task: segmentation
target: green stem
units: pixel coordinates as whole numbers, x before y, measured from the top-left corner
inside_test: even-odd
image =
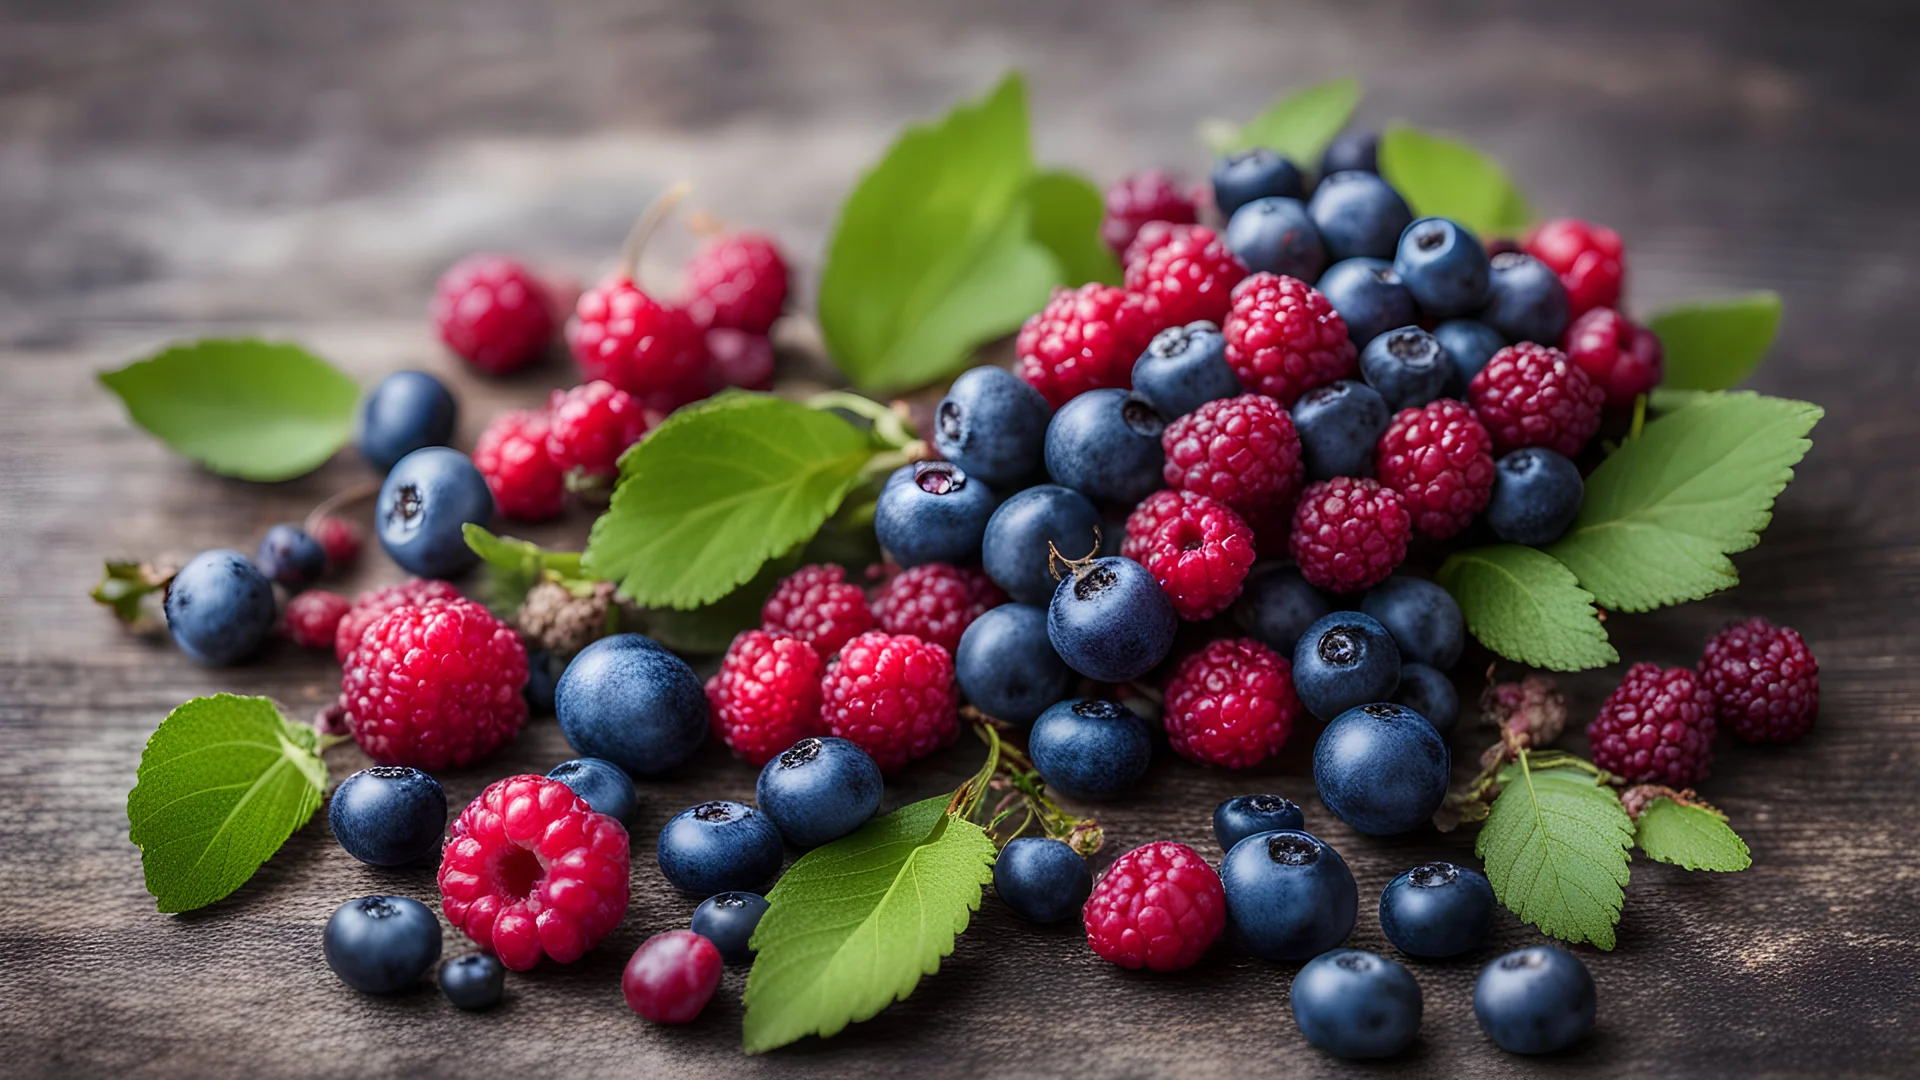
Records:
[[[1640,437],[1643,429],[1648,401],[1648,395],[1643,393],[1636,396],[1632,420],[1627,440],[1632,441]]]
[[[807,406],[817,409],[839,409],[869,420],[876,436],[888,447],[897,450],[905,447],[916,438],[902,416],[891,407],[858,394],[840,390],[833,390],[814,395],[805,402]]]

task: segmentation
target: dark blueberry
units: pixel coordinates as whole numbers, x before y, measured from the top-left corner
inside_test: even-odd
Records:
[[[1225,358],[1225,340],[1217,325],[1203,320],[1169,328],[1157,332],[1136,362],[1132,372],[1133,390],[1169,422],[1210,401],[1241,394],[1239,379]]]
[[[1212,169],[1211,180],[1216,205],[1223,216],[1231,218],[1239,209],[1256,200],[1269,197],[1282,197],[1298,200],[1304,198],[1304,186],[1300,170],[1291,160],[1265,148],[1256,148],[1221,158]]]
[[[998,489],[1010,490],[1041,468],[1045,431],[1051,410],[1043,395],[1006,369],[990,366],[971,368],[955,380],[935,411],[934,442],[943,457],[962,468],[968,475]]]
[[[528,652],[528,681],[522,692],[533,715],[552,715],[555,710],[555,696],[557,681],[565,666],[552,654],[541,649]]]
[[[1056,652],[1071,669],[1100,682],[1124,682],[1143,674],[1159,664],[1171,649],[1179,621],[1171,602],[1152,575],[1136,562],[1122,557],[1103,557],[1078,568],[1058,584],[1048,608],[1047,634]]]
[[[394,994],[414,984],[439,958],[441,950],[441,926],[432,912],[416,900],[395,896],[369,896],[343,904],[330,916],[323,933],[323,949],[328,965],[341,980],[354,989],[373,994]]]
[[[638,807],[637,791],[631,777],[615,763],[598,758],[584,757],[563,762],[548,773],[546,777],[563,782],[596,812],[626,823],[630,822]]]
[[[1458,660],[1465,646],[1464,619],[1456,601],[1445,589],[1432,581],[1403,574],[1394,574],[1364,594],[1359,609],[1386,628],[1393,638],[1403,662],[1421,663],[1441,670],[1451,669]]]
[[[981,545],[981,556],[986,573],[1017,602],[1043,606],[1051,597],[1057,581],[1051,570],[1053,552],[1066,559],[1080,559],[1094,553],[1099,543],[1100,513],[1085,495],[1057,484],[1041,484],[1020,491],[1003,502],[989,519]]]
[[[239,551],[217,549],[199,553],[178,571],[167,587],[163,607],[168,628],[176,644],[191,658],[203,664],[222,666],[236,663],[255,653],[271,631],[277,611],[272,586],[266,576]]]
[[[307,588],[317,581],[325,570],[326,560],[324,548],[302,528],[293,524],[283,523],[272,526],[262,538],[256,552],[255,563],[264,575],[295,593]]]
[[[494,513],[494,502],[484,479],[467,455],[445,446],[433,446],[412,452],[393,467],[380,490],[376,513],[377,530],[383,548],[400,567],[420,577],[449,578],[465,572],[477,563],[478,556],[465,540],[464,526],[469,523],[485,526]]]
[[[985,527],[999,500],[987,484],[948,461],[922,461],[900,467],[889,477],[878,499],[873,523],[879,542],[903,568],[938,562],[959,565],[978,563]]]
[[[1123,389],[1109,388],[1087,391],[1070,400],[1055,413],[1047,429],[1044,455],[1048,473],[1054,481],[1097,501],[1132,504],[1162,486],[1163,447],[1160,439],[1166,420],[1145,400]]]
[[[1327,808],[1356,830],[1371,835],[1393,835],[1410,831],[1429,821],[1446,794],[1451,762],[1445,742],[1431,723],[1403,706],[1379,702],[1350,709],[1333,719],[1315,745],[1313,769],[1317,789]]]
[[[1382,259],[1357,258],[1335,263],[1320,278],[1316,287],[1341,316],[1347,326],[1350,339],[1358,346],[1364,346],[1377,336],[1392,329],[1417,322],[1418,312],[1413,296],[1388,262]]]
[[[1428,318],[1451,318],[1478,310],[1488,298],[1490,262],[1487,253],[1474,233],[1445,218],[1431,217],[1415,220],[1399,238],[1393,266]]]
[[[1022,837],[1013,840],[1002,850],[994,866],[993,877],[996,890],[1002,901],[1018,916],[1028,921],[1041,924],[1057,922],[1079,915],[1091,891],[1092,878],[1085,860],[1066,843],[1056,839],[1040,837]]]
[[[706,736],[710,721],[703,685],[686,662],[646,636],[628,633],[601,638],[576,655],[563,673],[556,688],[556,713],[561,731],[576,753],[608,760],[632,776],[650,776],[675,767],[690,758]]]
[[[1464,398],[1470,381],[1506,343],[1499,333],[1483,323],[1470,319],[1452,319],[1439,323],[1432,332],[1446,354],[1453,370],[1448,386],[1448,395]]]
[[[439,984],[443,994],[451,1004],[464,1010],[484,1010],[500,1002],[503,994],[506,968],[494,955],[483,953],[471,953],[450,959],[441,964],[439,971]]]
[[[1443,736],[1451,730],[1457,720],[1459,707],[1457,692],[1450,678],[1443,673],[1425,664],[1406,663],[1402,665],[1400,682],[1391,699],[1393,703],[1405,706],[1429,721]]]
[[[1480,947],[1491,932],[1496,898],[1486,877],[1479,872],[1441,861],[1419,865],[1395,877],[1382,892],[1379,910],[1380,923],[1388,940],[1408,955],[1431,958],[1453,957]]]
[[[1489,963],[1477,979],[1473,998],[1475,1015],[1482,1029],[1503,1049],[1513,1053],[1544,1054],[1567,1048],[1590,1032],[1595,1025],[1597,1002],[1595,983],[1583,962],[1572,954],[1557,947],[1541,945],[1511,952]]]
[[[1269,197],[1251,201],[1232,214],[1225,232],[1227,246],[1251,271],[1276,273],[1310,282],[1316,280],[1328,265],[1328,257],[1318,232],[1303,203],[1296,198]]]
[[[1235,844],[1222,862],[1220,874],[1224,888],[1229,922],[1246,951],[1265,960],[1307,960],[1337,946],[1349,936],[1358,914],[1358,893],[1352,873],[1336,850],[1308,833],[1293,829],[1252,834]]]
[[[1049,707],[1034,724],[1029,739],[1029,755],[1048,787],[1075,799],[1108,799],[1124,793],[1144,775],[1151,757],[1151,738],[1145,722],[1123,705],[1110,701],[1080,698],[1061,701]]]
[[[1376,173],[1355,170],[1331,173],[1321,179],[1308,205],[1308,211],[1323,239],[1330,259],[1336,261],[1358,257],[1392,259],[1400,236],[1414,218],[1403,198]]]
[[[1361,352],[1359,362],[1363,378],[1382,397],[1390,415],[1404,408],[1423,406],[1442,396],[1453,375],[1452,366],[1438,342],[1430,333],[1416,326],[1407,326],[1376,336]]]
[[[758,923],[769,907],[768,901],[760,894],[747,891],[727,891],[707,898],[696,909],[691,920],[691,930],[713,942],[725,963],[732,965],[744,965],[752,962],[755,952],[748,946]]]
[[[1350,130],[1336,135],[1327,145],[1321,160],[1319,174],[1325,176],[1338,172],[1353,171],[1377,172],[1378,132]]]
[[[1295,1022],[1309,1043],[1340,1058],[1359,1059],[1392,1057],[1407,1048],[1418,1035],[1423,1009],[1422,991],[1409,971],[1397,962],[1367,951],[1344,949],[1324,953],[1306,964],[1293,979],[1289,995]]]
[[[1270,566],[1258,569],[1250,576],[1232,610],[1233,619],[1241,629],[1284,656],[1291,656],[1301,635],[1308,626],[1332,610],[1324,595],[1305,580],[1294,566]]]
[[[384,867],[400,866],[439,853],[448,815],[447,799],[439,783],[425,772],[411,767],[376,766],[351,774],[333,791],[328,810],[329,827],[344,850],[363,863]]]
[[[362,405],[359,416],[358,444],[363,456],[379,471],[387,472],[406,455],[425,447],[447,445],[453,434],[457,413],[455,399],[438,379],[422,371],[403,370],[388,376],[371,392]]]
[[[1490,262],[1488,302],[1476,317],[1512,342],[1528,341],[1555,346],[1559,345],[1570,318],[1569,298],[1563,285],[1554,271],[1532,255],[1509,251],[1494,255]]]
[[[800,848],[816,847],[854,832],[878,811],[884,783],[878,766],[865,750],[845,739],[833,737],[807,737],[767,761],[756,783],[756,803],[786,841]]]
[[[1067,695],[1075,677],[1049,641],[1046,609],[1031,604],[1011,603],[996,607],[980,615],[963,633],[954,657],[956,677],[961,692],[976,709],[1000,720],[1024,725],[1037,718],[1046,708]]]
[[[1268,794],[1235,796],[1219,804],[1213,814],[1213,828],[1222,851],[1228,852],[1241,840],[1256,833],[1280,830],[1301,830],[1304,825],[1304,817],[1300,807],[1284,797]]]
[[[769,817],[741,803],[715,799],[692,807],[675,816],[662,828],[657,841],[657,859],[661,871],[670,883],[687,895],[703,897],[728,890],[764,893],[779,874],[783,853],[782,836]]]
[[[1576,518],[1584,499],[1584,481],[1577,467],[1566,457],[1550,449],[1534,447],[1515,450],[1498,460],[1493,488],[1485,513],[1488,524],[1500,539],[1517,544],[1540,546],[1561,538]]]
[[[1398,684],[1401,666],[1400,654],[1389,632],[1376,620],[1358,611],[1334,612],[1312,623],[1302,635],[1293,652],[1292,675],[1300,701],[1312,714],[1328,720],[1357,705],[1387,700]]]
[[[1291,416],[1301,443],[1306,478],[1309,482],[1337,477],[1372,477],[1377,442],[1391,422],[1392,413],[1380,393],[1366,384],[1352,380],[1340,380],[1305,392],[1293,406]]]

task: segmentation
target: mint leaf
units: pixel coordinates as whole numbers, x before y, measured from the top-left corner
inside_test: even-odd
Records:
[[[1361,85],[1350,76],[1307,87],[1275,101],[1239,129],[1223,128],[1213,135],[1204,136],[1214,151],[1224,153],[1260,147],[1271,149],[1306,169],[1314,169],[1328,144],[1348,122],[1361,94]]]
[[[1405,199],[1416,216],[1443,216],[1459,223],[1483,237],[1515,236],[1529,224],[1532,215],[1524,198],[1497,163],[1463,142],[1424,133],[1403,124],[1394,124],[1382,134],[1378,154],[1381,173]]]
[[[101,382],[123,400],[133,420],[175,450],[217,474],[255,481],[281,481],[309,473],[330,458],[351,436],[359,390],[353,380],[323,360],[290,343],[211,339],[168,348],[152,357],[99,376]]]
[[[1725,300],[1692,302],[1669,308],[1654,316],[1647,325],[1660,339],[1664,354],[1663,389],[1728,390],[1743,381],[1760,363],[1776,336],[1781,316],[1781,300],[1777,293],[1765,291]]]
[[[826,1038],[908,996],[924,974],[934,974],[977,909],[995,857],[995,845],[977,825],[946,813],[949,797],[942,795],[903,808],[866,824],[858,832],[801,856],[766,897],[770,903],[751,940],[757,953],[744,996],[743,1045],[748,1053],[761,1053],[813,1034]]]
[[[222,694],[189,700],[172,711],[151,736],[142,755],[136,785],[128,797],[129,839],[141,849],[146,885],[162,913],[197,909],[227,896],[245,882],[321,804],[327,778],[312,728],[289,722],[269,699]]]
[[[767,560],[807,540],[835,510],[874,454],[868,435],[834,414],[768,395],[731,392],[682,409],[622,457],[620,478],[608,509],[592,526],[582,572],[618,584],[621,592],[645,607],[695,608],[723,597],[751,578]]]
[[[1612,949],[1629,876],[1628,862],[1634,827],[1615,793],[1592,775],[1573,767],[1532,771],[1525,751],[1516,763],[1501,770],[1502,792],[1494,799],[1475,846],[1496,896],[1513,912],[1546,934],[1574,943],[1587,941],[1602,949]]]
[[[1573,573],[1553,558],[1533,548],[1508,543],[1466,549],[1450,555],[1435,578],[1457,600],[1470,632],[1490,649],[1509,659],[1554,670],[1571,671],[1603,666],[1619,659],[1593,606],[1593,596],[1578,586]]]
[[[1737,572],[1727,555],[1752,548],[1770,520],[1772,504],[1811,445],[1806,436],[1824,413],[1817,405],[1745,392],[1718,393],[1647,423],[1640,437],[1627,442],[1587,477],[1584,503],[1569,533],[1546,550],[1566,565],[1602,606],[1633,613],[1702,597],[1737,583]]]
[[[1100,190],[1084,177],[1066,170],[1049,170],[1034,174],[1026,190],[1032,238],[1052,253],[1064,276],[1064,284],[1076,286],[1093,280],[1117,286],[1122,280],[1121,266],[1099,236],[1099,227],[1104,214],[1104,199]]]
[[[1743,839],[1732,830],[1723,816],[1705,807],[1680,804],[1668,798],[1658,798],[1649,803],[1636,823],[1635,844],[1651,859],[1693,870],[1737,872],[1752,865],[1749,850]]]
[[[581,553],[548,551],[533,543],[515,538],[497,536],[478,524],[468,523],[462,526],[467,545],[484,561],[484,572],[480,591],[488,606],[497,613],[505,614],[520,606],[529,591],[549,574],[564,582],[576,582],[584,579]]]

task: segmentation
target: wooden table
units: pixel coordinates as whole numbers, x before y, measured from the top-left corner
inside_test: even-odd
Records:
[[[244,332],[299,339],[368,381],[402,365],[436,370],[462,395],[464,445],[492,413],[571,380],[558,364],[500,383],[472,379],[437,348],[421,315],[436,271],[469,249],[505,249],[584,278],[605,267],[631,215],[671,178],[693,178],[699,206],[780,235],[810,281],[838,198],[902,123],[981,90],[1010,64],[1030,72],[1039,156],[1103,178],[1150,163],[1201,171],[1191,125],[1203,116],[1245,117],[1282,89],[1352,71],[1372,88],[1361,115],[1457,131],[1500,157],[1545,213],[1579,213],[1618,226],[1630,242],[1634,306],[1770,286],[1786,295],[1786,327],[1758,388],[1822,402],[1828,414],[1760,549],[1737,558],[1745,584],[1705,603],[1608,622],[1624,658],[1691,664],[1703,636],[1729,617],[1761,612],[1802,629],[1824,666],[1823,719],[1804,744],[1775,751],[1725,745],[1707,789],[1753,846],[1753,869],[1720,877],[1636,862],[1616,952],[1583,951],[1601,987],[1601,1027],[1577,1052],[1539,1061],[1503,1056],[1473,1026],[1469,987],[1485,958],[1540,937],[1503,912],[1496,942],[1471,960],[1417,966],[1428,1004],[1422,1039],[1405,1059],[1368,1069],[1405,1075],[1911,1075],[1920,1052],[1920,875],[1914,868],[1920,565],[1913,292],[1919,275],[1912,14],[1890,5],[1475,4],[1452,16],[1409,3],[1213,6],[997,4],[660,5],[400,0],[313,5],[109,0],[88,5],[10,4],[0,18],[0,925],[0,1044],[14,1076],[1119,1076],[1337,1075],[1353,1070],[1304,1046],[1284,1005],[1292,967],[1253,962],[1225,950],[1172,978],[1127,973],[1093,958],[1072,926],[1034,930],[989,898],[953,957],[907,1001],[839,1036],[749,1060],[738,1053],[740,973],[690,1028],[653,1028],[621,1005],[617,972],[638,941],[688,918],[647,857],[658,824],[696,799],[750,795],[753,773],[711,747],[677,778],[644,784],[631,917],[580,964],[517,976],[495,1013],[457,1013],[428,986],[393,1000],[351,993],[324,969],[319,928],[336,904],[376,890],[434,898],[430,868],[378,872],[351,861],[315,821],[232,898],[188,916],[155,914],[125,830],[124,801],[144,739],[173,705],[212,691],[270,694],[304,717],[333,695],[337,668],[284,644],[237,670],[201,670],[166,643],[125,636],[84,598],[103,557],[240,546],[367,474],[351,452],[304,480],[264,487],[207,476],[134,429],[91,376],[171,339]],[[1113,853],[1149,839],[1178,838],[1216,858],[1207,811],[1226,795],[1267,788],[1300,800],[1372,896],[1394,873],[1427,857],[1470,858],[1469,835],[1358,839],[1318,807],[1298,748],[1277,766],[1238,776],[1162,758],[1136,797],[1104,813]],[[568,753],[550,720],[484,766],[443,777],[457,806],[499,774],[548,768]],[[954,786],[979,756],[966,744],[903,775],[890,806]],[[1589,718],[1619,670],[1567,678],[1577,719]],[[689,242],[677,232],[651,250],[646,273],[665,283]],[[588,520],[578,509],[539,538],[578,543]],[[348,588],[399,576],[375,550]],[[1351,943],[1386,948],[1366,912]],[[336,777],[363,763],[351,746],[329,756]]]

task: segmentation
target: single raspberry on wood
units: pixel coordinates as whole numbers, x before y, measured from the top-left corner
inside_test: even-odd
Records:
[[[978,567],[958,568],[943,563],[929,563],[901,571],[886,579],[876,591],[871,606],[879,628],[890,634],[911,634],[953,652],[957,650],[960,637],[971,623],[987,610],[1009,600],[1005,593]]]
[[[435,602],[456,601],[464,599],[458,588],[443,580],[418,578],[362,592],[354,601],[352,607],[340,621],[334,639],[335,659],[343,665],[358,643],[365,630],[387,613],[401,606],[425,606]]]
[[[605,380],[597,380],[566,390],[553,390],[548,402],[546,448],[551,461],[563,474],[574,469],[587,477],[609,478],[617,474],[619,457],[648,431],[649,421],[639,401]]]
[[[1223,327],[1227,359],[1246,389],[1277,399],[1282,406],[1291,407],[1306,391],[1343,379],[1358,377],[1358,354],[1344,320],[1322,293],[1297,279],[1260,271],[1235,285]]]
[[[1219,936],[1224,928],[1226,907],[1223,887],[1216,871],[1192,848],[1175,842],[1161,841],[1140,846],[1120,856],[1101,877],[1082,909],[1089,947],[1099,956],[1125,968],[1170,972],[1193,966]]]
[[[1419,408],[1407,408],[1398,413],[1376,445],[1376,479],[1402,497],[1416,531],[1433,539],[1448,539],[1465,529],[1489,501],[1495,476],[1491,435],[1463,402],[1444,397]]]
[[[1803,736],[1812,726],[1818,714],[1818,664],[1799,633],[1791,628],[1776,626],[1765,618],[1759,617],[1730,624],[1708,640],[1697,670],[1711,698],[1716,722],[1746,742],[1789,743]]]
[[[1152,221],[1175,223],[1193,223],[1198,220],[1196,203],[1177,182],[1160,171],[1149,170],[1127,176],[1106,190],[1104,216],[1100,226],[1101,240],[1118,256],[1123,256],[1143,225]]]
[[[1561,350],[1542,344],[1524,342],[1499,350],[1469,384],[1469,395],[1473,410],[1492,437],[1495,457],[1529,446],[1546,447],[1570,458],[1576,456],[1598,430],[1607,394],[1581,368],[1571,363]]]
[[[1563,340],[1568,358],[1604,390],[1607,407],[1619,410],[1630,408],[1638,395],[1648,392],[1661,381],[1663,374],[1663,349],[1658,337],[1649,330],[1632,322],[1611,308],[1596,307],[1575,318],[1570,325]]]
[[[1231,291],[1249,272],[1214,230],[1197,224],[1169,225],[1162,237],[1155,229],[1145,229],[1130,247],[1123,281],[1128,290],[1141,296],[1153,333],[1162,328],[1203,320],[1220,324],[1228,313]],[[1150,231],[1158,238],[1145,244]]]
[[[1157,327],[1150,327],[1138,297],[1111,286],[1092,281],[1075,289],[1056,288],[1045,306],[1025,322],[1017,335],[1018,375],[1037,390],[1056,408],[1087,390],[1113,387],[1130,389],[1132,367]]]
[[[1524,250],[1542,261],[1558,275],[1568,294],[1571,315],[1576,316],[1592,308],[1617,306],[1622,294],[1625,274],[1622,239],[1613,229],[1572,218],[1549,220],[1534,229],[1526,239]]]
[[[617,275],[582,293],[566,334],[571,350],[587,381],[604,380],[636,397],[645,408],[664,415],[685,404],[703,398],[710,392],[704,337],[684,310],[655,300],[624,275]]]
[[[892,772],[951,743],[958,734],[958,696],[952,659],[946,649],[913,636],[868,632],[850,640],[828,666],[822,684],[822,714],[831,733],[854,743],[870,754],[883,771]]]
[[[329,514],[318,519],[307,531],[321,546],[325,552],[328,570],[336,573],[346,570],[356,561],[362,544],[361,529],[345,520]]]
[[[1292,683],[1290,662],[1253,638],[1215,641],[1181,661],[1166,688],[1163,719],[1173,750],[1192,761],[1235,769],[1249,768],[1281,750],[1302,710]]]
[[[1693,668],[1662,668],[1651,662],[1632,664],[1618,687],[1610,694],[1587,729],[1592,763],[1630,783],[1660,783],[1675,787],[1690,787],[1708,778],[1711,764],[1711,744],[1715,729],[1712,699]]]
[[[1168,492],[1174,500],[1160,500],[1143,515],[1139,508],[1129,517],[1123,554],[1142,564],[1157,580],[1182,618],[1192,621],[1207,619],[1226,609],[1238,595],[1256,556],[1253,529],[1237,514],[1223,503],[1194,492]]]
[[[529,676],[526,652],[518,634],[476,602],[461,600],[393,609],[367,628],[345,663],[340,698],[348,726],[360,748],[379,763],[433,769],[467,765],[484,758],[513,737],[526,722],[528,706],[521,692]]]
[[[501,514],[526,521],[546,520],[560,514],[565,494],[564,472],[551,457],[548,448],[549,423],[544,412],[510,411],[495,418],[478,440],[471,459],[486,481]]]
[[[1358,593],[1386,579],[1405,558],[1411,531],[1411,519],[1398,494],[1374,480],[1339,477],[1309,485],[1295,511],[1289,548],[1304,578],[1312,585],[1338,593]]]
[[[1163,477],[1171,487],[1215,498],[1248,519],[1291,507],[1304,478],[1300,437],[1286,409],[1271,397],[1251,393],[1207,403],[1170,424],[1161,435],[1165,458]]]
[[[334,644],[339,624],[353,606],[345,596],[325,590],[310,589],[296,595],[288,601],[285,610],[285,625],[288,636],[298,645],[309,648],[331,648]]]
[[[762,630],[787,632],[812,645],[822,658],[830,657],[850,640],[873,627],[874,617],[863,590],[859,586],[846,582],[843,568],[830,564],[814,564],[800,568],[777,584],[762,609]]]
[[[553,338],[556,317],[552,300],[546,288],[526,267],[509,257],[481,253],[461,260],[439,277],[430,312],[439,337],[454,352],[480,370],[493,374],[503,374],[522,368],[542,355]]]
[[[699,329],[727,328],[765,335],[782,311],[789,292],[788,267],[775,241],[762,233],[742,232],[719,236],[704,246],[688,263],[681,305]]]
[[[808,643],[786,634],[751,629],[736,636],[723,658],[719,670],[704,685],[714,735],[749,764],[760,766],[801,739],[827,732],[821,716],[821,681],[823,665],[818,653]]]

